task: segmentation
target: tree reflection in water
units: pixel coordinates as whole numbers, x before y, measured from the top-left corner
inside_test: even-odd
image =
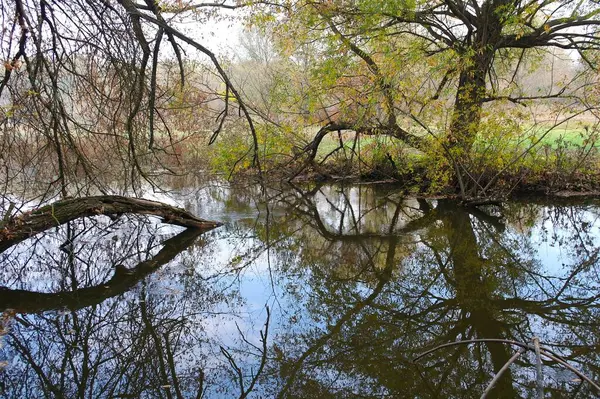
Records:
[[[199,237],[185,231],[165,240],[165,234],[156,224],[80,222],[39,239],[6,256],[0,278],[7,288],[0,293],[2,307],[16,312],[4,341],[3,356],[10,361],[0,379],[5,396],[100,397],[379,397],[462,398],[479,397],[491,379],[517,349],[497,342],[457,346],[437,351],[415,364],[415,356],[437,345],[463,339],[494,338],[528,342],[535,336],[597,382],[599,375],[600,280],[598,273],[598,207],[591,205],[540,205],[532,203],[507,203],[502,218],[489,213],[462,208],[446,200],[405,199],[391,191],[369,187],[325,186],[269,192],[270,203],[253,209],[250,191],[233,189],[219,193],[222,210],[229,215],[240,215],[221,229]],[[535,397],[535,358],[524,353],[491,391],[490,397]],[[545,397],[590,397],[599,394],[561,366],[544,361]],[[220,316],[230,313],[239,324],[226,325]],[[271,307],[270,325],[265,325],[264,305]],[[222,339],[232,325],[236,340]]]
[[[420,367],[411,360],[427,348],[452,341],[479,338],[500,338],[528,342],[535,335],[597,381],[598,373],[599,284],[596,239],[592,234],[595,207],[558,206],[550,208],[510,204],[506,210],[506,220],[478,211],[457,207],[450,201],[405,200],[374,196],[372,190],[366,189],[362,199],[356,189],[339,194],[328,190],[315,189],[312,193],[300,195],[287,203],[311,230],[311,259],[300,266],[311,270],[305,305],[312,319],[323,323],[320,327],[285,336],[280,345],[287,348],[278,365],[283,384],[278,396],[312,397],[317,396],[479,397],[494,373],[500,369],[517,349],[494,343],[455,347],[432,354]],[[491,391],[490,397],[533,397],[535,392],[534,358],[523,355]],[[524,224],[536,223],[551,229],[549,243],[555,245],[561,240],[567,243],[562,251],[571,251],[569,241],[578,243],[564,265],[542,264],[535,247],[540,244],[540,234],[523,230]],[[561,397],[561,392],[579,392],[584,397],[598,394],[581,385],[574,375],[555,364],[545,362],[546,392]]]
[[[0,294],[0,303],[3,309],[11,308],[16,314],[4,339],[3,355],[9,363],[0,380],[3,393],[9,397],[133,397],[150,396],[167,397],[200,396],[204,390],[205,372],[201,367],[207,355],[198,347],[206,340],[202,323],[216,304],[231,300],[194,277],[194,270],[186,266],[186,258],[179,254],[187,249],[189,254],[204,249],[205,241],[199,240],[200,230],[185,230],[175,235],[173,227],[162,226],[148,218],[110,222],[108,218],[88,219],[63,225],[58,230],[21,244],[3,258],[2,281],[12,289],[4,288]],[[165,274],[161,268],[175,259],[179,267]]]

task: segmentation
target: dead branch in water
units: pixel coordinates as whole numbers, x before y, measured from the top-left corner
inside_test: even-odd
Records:
[[[0,253],[24,240],[50,228],[58,226],[79,218],[101,215],[119,215],[127,213],[150,215],[159,217],[165,223],[206,231],[218,227],[220,223],[199,218],[185,210],[159,202],[143,199],[109,195],[61,200],[15,217],[10,218],[2,227],[0,231]]]
[[[541,370],[541,356],[548,358],[560,364],[568,369],[595,388],[600,394],[600,386],[581,372],[572,366],[565,360],[548,348],[541,346],[538,337],[534,337],[531,344],[505,339],[475,339],[451,342],[437,346],[421,354],[412,360],[416,362],[424,357],[440,349],[453,346],[473,343],[490,342],[500,343],[512,345],[520,347],[519,351],[509,359],[506,363],[496,374],[480,398],[485,399],[495,384],[499,379],[504,371],[523,353],[530,350],[536,354],[537,382],[537,393],[543,395],[543,391]]]

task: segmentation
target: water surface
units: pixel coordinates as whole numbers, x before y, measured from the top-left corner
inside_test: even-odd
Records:
[[[184,398],[277,397],[304,398],[479,398],[493,376],[519,348],[501,343],[478,343],[439,349],[415,362],[415,357],[440,344],[468,339],[505,339],[529,343],[534,336],[593,380],[600,380],[600,280],[598,258],[600,243],[600,208],[596,202],[548,203],[532,200],[507,203],[503,210],[462,208],[450,201],[405,198],[392,187],[329,185],[262,189],[254,186],[232,187],[214,184],[198,189],[184,187],[164,197],[205,218],[226,222],[224,226],[203,235],[166,225],[152,218],[130,216],[112,220],[104,216],[77,221],[29,239],[0,256],[0,301],[6,333],[0,355],[6,364],[0,375],[0,393],[5,397],[128,398],[147,397]],[[495,398],[536,397],[535,356],[529,351],[518,358],[489,394]],[[545,397],[587,398],[600,395],[567,368],[544,358],[543,373]]]

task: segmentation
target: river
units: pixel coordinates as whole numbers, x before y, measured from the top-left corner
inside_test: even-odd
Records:
[[[181,206],[204,218],[225,222],[223,226],[202,235],[162,223],[151,217],[123,216],[115,220],[102,216],[75,221],[31,238],[0,255],[0,304],[2,315],[0,395],[9,398],[39,397],[92,398],[272,398],[479,398],[497,373],[520,348],[503,342],[473,342],[437,349],[415,361],[416,357],[439,345],[462,340],[511,340],[529,344],[537,336],[546,350],[554,352],[593,381],[600,380],[600,201],[565,201],[530,198],[506,203],[502,208],[467,209],[445,199],[419,199],[402,196],[394,187],[381,185],[311,185],[268,188],[214,184],[175,189],[159,198]],[[537,397],[536,352],[528,351],[520,355],[488,393],[495,398]],[[583,398],[600,396],[600,392],[562,364],[542,356],[542,385],[547,398]]]

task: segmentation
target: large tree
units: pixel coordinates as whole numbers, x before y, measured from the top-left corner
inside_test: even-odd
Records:
[[[497,177],[488,177],[485,183],[471,174],[470,155],[484,124],[493,116],[500,125],[510,123],[514,115],[509,116],[506,110],[534,102],[545,102],[545,111],[558,104],[563,108],[562,119],[554,119],[549,128],[594,107],[591,103],[591,78],[584,71],[595,71],[600,40],[600,7],[593,1],[482,0],[386,1],[301,1],[281,1],[262,9],[258,21],[276,25],[275,36],[281,49],[295,60],[301,60],[308,45],[312,53],[308,64],[317,84],[310,87],[312,97],[321,107],[321,112],[314,112],[316,107],[304,109],[320,118],[322,128],[306,148],[313,159],[321,140],[331,131],[352,130],[365,134],[390,135],[422,151],[437,146],[454,172],[454,178],[463,197],[488,195],[489,187],[484,187]],[[533,90],[523,77],[535,67],[540,75],[543,64],[559,54],[579,64],[565,82],[553,77]]]

